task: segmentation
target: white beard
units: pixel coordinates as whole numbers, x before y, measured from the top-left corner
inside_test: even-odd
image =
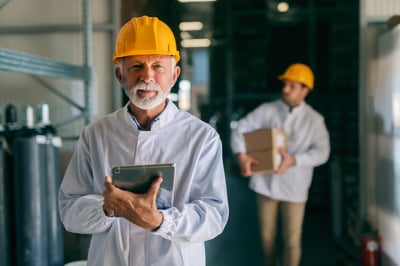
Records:
[[[157,84],[149,84],[142,83],[138,84],[134,87],[129,90],[128,90],[124,88],[124,90],[126,94],[132,103],[139,108],[145,110],[149,110],[154,108],[164,102],[167,98],[170,91],[164,92],[161,89]],[[142,97],[138,95],[137,91],[140,90],[147,90],[145,89],[150,90],[157,92],[155,97],[154,98],[146,97]]]

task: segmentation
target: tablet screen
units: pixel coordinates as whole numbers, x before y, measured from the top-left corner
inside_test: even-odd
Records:
[[[112,167],[112,176],[113,184],[121,189],[127,190],[136,193],[143,193],[147,192],[151,185],[154,180],[161,174],[163,178],[163,182],[161,184],[161,188],[172,191],[173,187],[173,182],[175,174],[175,163],[162,163],[158,164],[136,165],[122,166],[118,166]]]

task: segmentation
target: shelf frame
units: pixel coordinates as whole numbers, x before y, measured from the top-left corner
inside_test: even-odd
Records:
[[[92,121],[91,105],[93,77],[93,67],[92,42],[93,26],[91,20],[91,13],[90,0],[82,0],[82,23],[83,45],[83,56],[84,60],[83,65],[76,65],[54,60],[51,59],[9,49],[0,48],[0,71],[6,71],[26,74],[30,75],[52,92],[55,93],[70,104],[77,107],[73,100],[62,94],[55,89],[51,88],[41,77],[50,77],[60,79],[75,80],[79,80],[83,81],[84,99],[84,106],[79,107],[81,114],[58,124],[61,125],[72,122],[82,117],[86,125]]]

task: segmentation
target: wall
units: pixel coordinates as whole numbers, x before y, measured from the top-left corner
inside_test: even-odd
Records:
[[[377,229],[382,239],[382,265],[400,265],[400,254],[398,253],[400,240],[400,201],[398,188],[400,175],[398,168],[400,163],[397,155],[399,151],[398,135],[393,116],[398,110],[399,99],[394,88],[398,88],[399,80],[394,73],[398,73],[400,69],[399,60],[399,39],[393,38],[399,35],[396,31],[386,32],[386,21],[392,16],[400,13],[400,2],[395,0],[375,1],[361,0],[360,25],[360,139],[361,205],[362,206],[360,215],[371,223],[373,227]],[[397,44],[397,50],[393,49]]]
[[[400,123],[399,119],[400,111],[400,78],[398,74],[400,70],[400,25],[394,29],[380,35],[378,41],[378,79],[374,99],[374,107],[376,123],[375,131],[377,139],[376,144],[376,175],[375,184],[376,202],[370,207],[371,212],[376,215],[377,226],[385,243],[383,249],[388,256],[386,265],[392,265],[388,262],[394,261],[395,265],[400,265],[400,234],[394,232],[400,232],[400,156]]]

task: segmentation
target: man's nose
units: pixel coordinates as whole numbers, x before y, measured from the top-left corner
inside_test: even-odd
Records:
[[[150,67],[146,66],[145,68],[144,66],[141,76],[141,80],[145,82],[145,83],[149,83],[154,82],[154,70]]]
[[[287,85],[283,85],[282,88],[282,92],[289,92],[289,86]]]

